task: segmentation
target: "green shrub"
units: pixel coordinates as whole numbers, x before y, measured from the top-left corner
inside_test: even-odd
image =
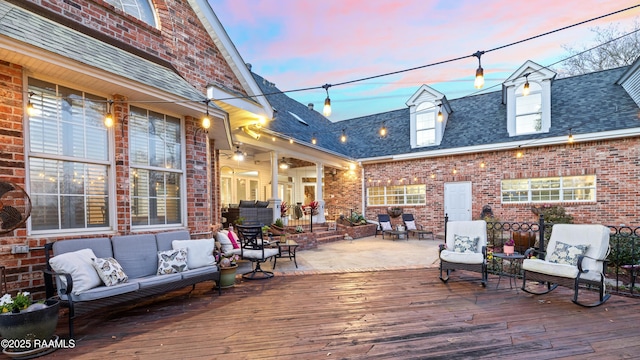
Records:
[[[610,237],[610,245],[611,251],[608,258],[610,266],[616,266],[636,264],[640,263],[640,237],[633,235],[625,235],[617,234]]]

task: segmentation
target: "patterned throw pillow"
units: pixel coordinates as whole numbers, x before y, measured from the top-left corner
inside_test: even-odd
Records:
[[[188,270],[187,261],[187,248],[182,248],[180,249],[170,250],[158,252],[158,268],[157,275],[169,274],[182,272]]]
[[[573,245],[558,241],[552,253],[547,260],[547,261],[555,263],[573,265],[571,266],[576,266],[578,261],[579,256],[583,255],[587,252],[588,245]]]
[[[405,221],[405,225],[407,230],[417,230],[416,226],[415,221]]]
[[[128,277],[125,273],[120,264],[114,258],[110,257],[108,258],[93,258],[93,266],[96,270],[100,278],[106,286],[111,286],[126,282],[128,281]]]
[[[467,236],[454,235],[454,247],[453,252],[459,252],[463,253],[467,252],[469,253],[473,253],[477,252],[477,244],[479,240],[479,237],[471,238]]]
[[[389,222],[381,222],[381,227],[383,231],[390,231],[392,230],[391,223]]]

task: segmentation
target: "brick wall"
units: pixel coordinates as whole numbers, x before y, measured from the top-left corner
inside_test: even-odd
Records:
[[[360,213],[362,212],[362,191],[361,168],[353,170],[337,170],[335,175],[330,174],[331,169],[325,169],[324,178],[324,193],[325,207],[333,212],[333,208],[348,210],[353,209]],[[326,219],[330,221],[335,219]]]
[[[524,149],[523,158],[515,158],[515,151],[505,151],[394,162],[390,163],[365,165],[365,186],[382,186],[386,183],[395,185],[403,183],[426,184],[426,206],[401,206],[405,212],[414,213],[418,223],[438,231],[444,231],[444,183],[466,181],[472,182],[472,217],[477,220],[484,205],[489,205],[498,219],[505,221],[536,221],[537,217],[531,211],[531,204],[501,204],[500,183],[502,179],[511,179],[595,174],[597,178],[596,202],[586,203],[560,203],[574,218],[574,223],[599,223],[611,225],[627,224],[640,225],[640,203],[637,196],[640,185],[640,137],[607,141],[601,141]],[[386,207],[366,207],[366,218],[375,220],[378,213],[386,213]],[[400,223],[402,218],[396,218],[394,223]]]

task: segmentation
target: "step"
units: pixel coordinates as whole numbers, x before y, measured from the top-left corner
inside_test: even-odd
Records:
[[[333,234],[335,235],[330,235],[319,237],[316,238],[317,243],[320,244],[328,243],[333,242],[344,240],[344,235],[338,234]]]

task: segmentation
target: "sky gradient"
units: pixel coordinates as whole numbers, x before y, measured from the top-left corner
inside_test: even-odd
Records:
[[[344,82],[402,70],[471,55],[477,51],[485,51],[639,4],[636,0],[469,0],[463,1],[445,0],[208,0],[245,62],[252,64],[252,70],[285,91]],[[329,89],[333,113],[330,119],[335,121],[404,108],[406,102],[423,83],[453,99],[474,94],[473,80],[478,63],[477,57],[470,57],[444,64],[341,86],[334,86]],[[580,48],[595,45],[593,28],[616,22],[621,30],[630,31],[640,16],[640,7],[522,43],[486,53],[481,58],[486,80],[484,91],[500,90],[499,85],[529,59],[546,67],[569,56],[562,44]],[[302,104],[313,103],[320,112],[326,95],[323,89],[287,93]]]

